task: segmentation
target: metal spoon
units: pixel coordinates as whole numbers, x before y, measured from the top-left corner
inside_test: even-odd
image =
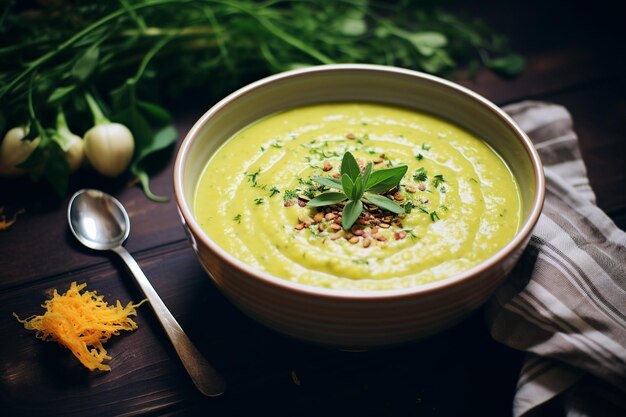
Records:
[[[118,200],[106,193],[92,189],[84,189],[75,193],[70,200],[68,208],[68,220],[70,228],[75,237],[84,245],[95,250],[112,250],[121,257],[136,280],[148,300],[192,380],[197,387],[205,396],[220,396],[225,390],[225,384],[222,378],[214,369],[192,343],[158,295],[132,256],[122,245],[129,235],[130,231],[130,222],[127,212]]]

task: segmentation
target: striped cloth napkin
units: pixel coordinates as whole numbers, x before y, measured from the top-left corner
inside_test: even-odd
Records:
[[[590,187],[569,112],[564,107],[547,103],[526,101],[503,108],[532,139],[544,163],[547,186],[545,205],[528,247],[513,272],[487,305],[487,316],[492,336],[498,341],[526,353],[513,405],[513,416],[537,416],[558,410],[567,416],[626,416],[626,233],[616,227],[609,217],[595,205],[595,195]]]

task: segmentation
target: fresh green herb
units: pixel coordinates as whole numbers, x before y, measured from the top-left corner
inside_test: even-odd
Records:
[[[255,205],[260,205],[264,203],[264,198],[260,197],[259,198],[255,198],[254,203],[255,201]]]
[[[422,150],[423,150],[427,151],[431,149],[431,146],[429,144],[425,143],[423,144],[422,145]]]
[[[449,210],[447,206],[443,205],[440,205],[439,207],[442,211],[447,212]]]
[[[417,156],[416,154],[416,158],[419,162],[420,161],[423,159],[423,156],[420,152]]]
[[[280,193],[280,191],[276,186],[272,186],[270,189],[270,194],[269,196],[270,198],[274,196],[275,195]]]
[[[262,146],[260,148],[261,152],[264,152],[268,149],[266,147]]]
[[[431,214],[429,214],[432,221],[433,222],[434,222],[441,219],[440,218],[435,210],[429,213]]]
[[[440,193],[444,194],[448,192],[447,191],[446,187],[443,186],[439,188]]]
[[[292,189],[285,190],[283,198],[284,201],[288,201],[292,200],[297,199],[297,193],[296,191]]]
[[[479,181],[472,177],[471,176],[470,181],[471,181],[478,184],[479,182]]]
[[[427,210],[421,206],[417,206],[416,209],[425,214],[430,214],[428,210]]]
[[[234,221],[239,224],[241,223],[242,216],[241,214],[237,214],[237,215],[233,217],[233,221]]]
[[[270,145],[270,146],[276,148],[280,149],[281,148],[284,146],[282,144],[278,142],[275,142]]]
[[[438,188],[441,183],[446,182],[445,177],[444,179],[443,175],[439,174],[434,176],[432,182],[433,187]]]
[[[409,200],[409,201],[406,202],[404,206],[405,213],[410,214],[415,206],[413,202]]]
[[[356,264],[363,265],[369,265],[369,261],[367,259],[361,258],[354,258],[356,259],[352,259],[352,262]]]
[[[253,173],[250,173],[244,172],[244,176],[248,177],[248,180],[250,184],[252,184],[253,187],[257,187],[257,178],[261,171],[259,167],[259,169]]]
[[[427,172],[425,168],[423,167],[419,167],[415,172],[413,176],[414,180],[418,181],[423,182],[427,180]]]
[[[347,200],[342,213],[342,226],[347,231],[356,221],[362,212],[364,201],[396,214],[405,213],[404,209],[388,198],[377,193],[385,192],[399,185],[408,168],[406,165],[400,165],[393,168],[383,169],[372,171],[373,165],[370,161],[362,172],[354,157],[350,152],[346,152],[343,157],[340,170],[341,179],[337,180],[326,177],[313,177],[313,180],[321,185],[337,190],[320,194],[311,200],[308,205],[314,207],[336,204]]]
[[[411,238],[412,239],[416,239],[417,237],[418,236],[414,233],[413,229],[404,229],[404,233],[405,231]]]
[[[0,138],[12,127],[31,124],[28,140],[40,136],[39,150],[23,165],[34,179],[46,178],[60,194],[66,192],[69,173],[64,164],[64,152],[46,131],[53,130],[58,106],[62,105],[73,131],[84,133],[91,127],[82,98],[88,90],[114,122],[125,124],[132,132],[135,140],[135,152],[127,172],[139,180],[147,196],[163,200],[149,192],[149,173],[156,171],[169,155],[161,152],[175,144],[176,134],[170,114],[155,101],[165,99],[172,103],[188,91],[206,90],[210,102],[250,81],[269,74],[307,65],[360,62],[410,68],[446,76],[453,75],[455,70],[484,66],[509,77],[520,72],[524,64],[522,57],[511,52],[506,40],[477,20],[458,17],[442,9],[439,2],[332,0],[271,1],[239,0],[146,0],[133,2],[123,1],[78,2],[70,7],[65,1],[27,2],[8,1],[0,10]],[[29,111],[28,97],[37,104],[36,113]]]

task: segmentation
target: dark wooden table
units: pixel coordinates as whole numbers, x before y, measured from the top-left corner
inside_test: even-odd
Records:
[[[58,202],[44,189],[23,181],[0,181],[0,205],[10,212],[22,208],[26,210],[11,229],[0,233],[0,409],[3,415],[115,416],[141,414],[168,415],[317,415],[510,416],[515,385],[523,354],[492,341],[480,310],[454,329],[412,345],[383,351],[351,353],[328,350],[286,338],[254,322],[226,301],[203,271],[185,237],[173,200],[165,204],[149,202],[138,188],[86,174],[72,181],[72,191],[84,186],[97,187],[116,195],[129,210],[133,228],[127,246],[192,340],[226,378],[229,390],[221,398],[205,398],[196,391],[147,304],[139,308],[137,331],[112,339],[106,346],[112,356],[110,372],[88,372],[64,348],[34,339],[10,314],[14,311],[23,317],[42,312],[39,306],[56,288],[64,292],[72,281],[84,282],[111,301],[141,300],[142,296],[121,263],[114,256],[83,249],[69,233],[66,218],[67,198]],[[517,79],[505,80],[485,71],[472,80],[457,80],[501,105],[526,99],[550,101],[566,106],[572,114],[598,204],[622,229],[626,229],[626,80],[624,50],[616,13],[610,11],[611,2],[594,2],[594,8],[570,5],[566,2],[504,2],[484,1],[454,6],[487,21],[500,32],[508,34],[514,47],[527,57],[527,70]],[[177,111],[177,125],[181,138],[210,104],[195,99]],[[155,177],[153,185],[155,192],[172,196],[172,163]]]

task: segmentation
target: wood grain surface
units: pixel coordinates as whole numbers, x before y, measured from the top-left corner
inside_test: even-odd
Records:
[[[9,213],[25,208],[14,227],[0,234],[0,408],[3,416],[245,415],[474,416],[510,416],[516,381],[523,355],[491,340],[481,311],[447,332],[408,346],[373,352],[339,352],[295,341],[270,331],[241,313],[226,300],[207,277],[186,240],[173,199],[165,205],[148,201],[137,187],[87,174],[72,180],[71,191],[87,186],[113,193],[128,209],[133,227],[126,245],[191,339],[224,376],[229,388],[224,396],[212,399],[201,396],[191,383],[148,305],[138,308],[138,331],[112,339],[106,346],[111,356],[111,372],[88,372],[58,344],[40,342],[14,319],[13,312],[23,317],[42,312],[40,305],[56,288],[64,292],[72,281],[85,282],[108,300],[139,301],[142,296],[120,261],[111,255],[89,251],[76,242],[67,228],[66,209],[68,198],[56,201],[47,189],[24,180],[0,180],[0,204]],[[593,10],[563,2],[521,2],[514,6],[506,2],[480,1],[469,4],[450,3],[461,11],[483,18],[499,31],[510,36],[512,45],[527,57],[527,69],[516,79],[502,79],[485,70],[471,80],[455,80],[501,105],[529,99],[563,104],[571,113],[598,203],[621,228],[626,229],[626,88],[625,55],[618,36],[619,26],[609,3]],[[176,126],[182,139],[195,120],[211,106],[192,94],[176,109]],[[173,148],[169,165],[155,176],[153,191],[173,197],[172,182]],[[558,405],[553,405],[550,412],[558,413]]]

